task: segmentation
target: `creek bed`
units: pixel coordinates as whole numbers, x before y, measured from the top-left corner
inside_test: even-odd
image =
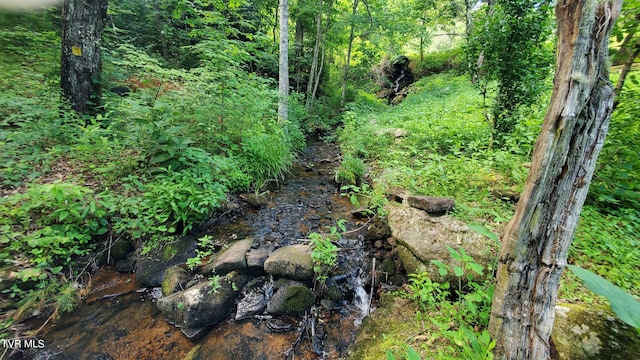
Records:
[[[92,278],[93,292],[73,314],[65,314],[56,326],[48,326],[40,337],[45,340],[45,349],[25,353],[23,358],[51,359],[182,359],[198,344],[204,359],[335,359],[344,357],[350,344],[354,341],[358,324],[367,310],[367,294],[360,285],[362,280],[366,281],[371,262],[361,230],[351,232],[338,243],[346,251],[340,251],[339,264],[344,273],[354,274],[349,281],[359,282],[350,285],[353,291],[346,296],[342,306],[330,309],[318,304],[313,309],[314,315],[296,317],[288,316],[249,318],[234,322],[232,315],[193,339],[188,339],[175,327],[167,322],[155,305],[154,289],[139,289],[132,274],[120,274],[106,267]],[[333,180],[335,168],[340,164],[340,149],[334,144],[311,140],[305,152],[295,162],[288,177],[268,193],[265,206],[255,210],[237,198],[234,209],[211,219],[200,235],[209,235],[224,242],[251,236],[260,244],[272,244],[278,247],[301,242],[312,232],[325,232],[340,219],[347,219],[347,229],[359,229],[364,223],[351,217],[352,206],[348,199],[340,196],[338,186]]]

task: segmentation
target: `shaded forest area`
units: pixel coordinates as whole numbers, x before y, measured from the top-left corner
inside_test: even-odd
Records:
[[[366,200],[372,215],[384,216],[387,197],[397,189],[456,200],[453,216],[468,222],[488,236],[501,235],[523,190],[535,144],[551,96],[555,50],[553,5],[549,3],[498,1],[492,5],[470,1],[361,1],[302,0],[289,4],[288,92],[285,117],[277,109],[284,99],[278,86],[283,64],[279,59],[281,27],[277,0],[251,1],[111,0],[100,16],[103,31],[96,43],[101,64],[81,90],[64,87],[69,77],[64,58],[80,57],[73,45],[66,45],[64,8],[73,4],[30,12],[4,9],[0,13],[0,90],[0,278],[0,331],[4,334],[23,333],[22,321],[36,316],[53,321],[76,307],[87,293],[89,275],[108,263],[113,242],[129,242],[143,253],[193,231],[223,206],[229,194],[261,193],[269,183],[281,181],[310,136],[341,144],[342,163],[335,176],[345,196]],[[615,88],[615,108],[567,262],[591,270],[638,298],[640,289],[640,153],[640,108],[636,58],[640,49],[638,1],[626,1],[610,39],[611,75]],[[409,345],[423,356],[467,357],[480,352],[489,353],[493,346],[487,332],[494,281],[457,289],[461,301],[442,306],[455,289],[433,284],[426,275],[409,274],[411,291],[405,295],[421,312],[436,312],[435,342],[444,345],[434,350],[416,341]],[[590,293],[572,272],[564,272],[558,297],[568,302],[606,304],[608,300]],[[379,344],[384,353],[405,354],[406,342],[388,340]],[[72,100],[79,92],[86,96],[82,106]],[[445,326],[453,317],[457,326]]]

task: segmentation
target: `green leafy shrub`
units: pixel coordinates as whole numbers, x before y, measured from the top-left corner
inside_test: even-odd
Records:
[[[431,324],[430,332],[428,343],[438,342],[442,344],[434,348],[422,349],[431,356],[427,358],[444,359],[480,359],[485,360],[492,359],[491,351],[495,345],[486,329],[476,333],[475,328],[480,327],[484,329],[488,326],[494,289],[492,282],[479,283],[474,281],[471,272],[482,275],[483,267],[477,263],[462,249],[456,250],[449,247],[448,251],[456,264],[449,266],[438,260],[431,261],[438,266],[439,274],[446,275],[451,271],[458,280],[458,285],[453,294],[449,283],[440,284],[432,281],[427,273],[413,274],[409,275],[410,280],[406,291],[399,294],[418,303],[421,311],[415,315],[420,319],[426,318]],[[463,286],[462,281],[463,277],[467,279],[467,284]],[[427,315],[422,315],[423,310]]]
[[[259,189],[266,181],[273,180],[279,181],[284,179],[285,174],[293,163],[293,154],[290,147],[283,138],[275,134],[257,134],[246,139],[242,145],[242,163],[245,168],[246,173],[250,175]]]
[[[311,255],[314,266],[314,271],[316,275],[316,279],[319,283],[324,284],[330,273],[336,268],[338,257],[338,247],[332,242],[339,240],[345,231],[346,233],[345,220],[339,219],[335,227],[334,225],[329,228],[330,232],[328,234],[312,233],[308,236],[311,241],[311,245],[312,251]]]
[[[449,283],[440,284],[431,280],[428,273],[423,272],[416,274],[409,274],[408,292],[401,294],[405,297],[417,302],[422,309],[426,310],[437,305],[446,299],[449,289]]]
[[[168,170],[164,173],[156,176],[154,181],[146,184],[139,184],[139,190],[143,192],[138,196],[119,196],[113,209],[115,216],[114,229],[119,232],[128,234],[134,239],[150,239],[148,246],[153,246],[161,238],[180,233],[184,234],[194,226],[209,217],[225,198],[227,188],[212,177],[212,173],[205,168],[199,169],[192,168],[187,171],[176,171]]]
[[[50,184],[34,185],[25,193],[0,200],[0,207],[6,215],[0,222],[11,241],[6,243],[2,256],[6,257],[11,253],[29,254],[30,262],[37,266],[69,265],[75,257],[85,255],[92,249],[94,236],[105,234],[108,230],[108,210],[112,205],[107,193],[95,194],[91,189],[73,184],[56,182]]]
[[[463,68],[464,58],[464,54],[462,48],[453,48],[443,51],[439,51],[434,53],[426,54],[422,62],[419,62],[416,71],[418,76],[421,77],[453,70],[459,71]]]
[[[364,177],[366,170],[366,166],[363,160],[354,156],[349,153],[345,154],[341,164],[336,171],[335,177],[335,181],[343,185],[355,185],[361,183]]]
[[[640,212],[634,209],[622,209],[606,212],[602,212],[592,206],[584,206],[580,218],[574,239],[569,250],[569,259],[572,264],[578,265],[608,279],[614,284],[640,297],[640,290],[637,285],[640,281],[640,274],[637,270],[640,259],[640,241],[637,235],[640,231]],[[564,294],[571,297],[581,296],[581,294]]]
[[[622,93],[619,100],[619,104],[612,116],[610,127],[604,146],[598,158],[597,166],[589,192],[589,201],[607,207],[617,208],[622,207],[640,209],[640,155],[636,145],[640,143],[640,125],[637,120],[640,116],[640,106],[637,99],[640,92],[640,88],[636,86]]]
[[[354,185],[345,185],[340,188],[341,194],[339,195],[348,197],[351,203],[355,206],[366,206],[368,212],[367,215],[377,215],[382,217],[386,215],[386,211],[384,207],[388,202],[386,195],[386,190],[383,186],[371,187],[368,183],[364,183],[360,186]]]

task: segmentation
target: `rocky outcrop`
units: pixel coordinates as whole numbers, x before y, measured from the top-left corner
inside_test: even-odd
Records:
[[[297,245],[292,245],[280,248],[274,251],[267,259],[264,264],[264,270],[269,274],[275,277],[282,277],[302,281],[310,281],[314,278],[313,264],[311,256],[311,250],[309,245],[299,244]]]
[[[436,217],[431,216],[424,211],[412,207],[392,205],[388,207],[388,221],[393,237],[397,243],[397,248],[399,256],[407,273],[417,273],[427,271],[433,280],[440,282],[456,280],[451,273],[445,276],[440,275],[437,266],[431,263],[432,260],[438,260],[449,266],[462,265],[453,261],[447,247],[457,250],[463,248],[475,261],[486,268],[487,264],[494,260],[497,252],[497,244],[473,231],[461,221],[447,215]]]
[[[242,287],[246,284],[248,277],[244,275],[229,275],[218,279],[216,285],[209,280],[201,282],[187,289],[159,299],[156,305],[168,321],[179,327],[187,337],[194,337],[204,328],[213,324],[225,318],[232,312],[235,299]]]
[[[556,313],[552,337],[559,360],[592,360],[601,359],[624,360],[637,358],[640,353],[640,335],[637,330],[613,316],[606,308],[563,303],[559,303],[556,307]]]
[[[407,57],[402,55],[392,59],[386,59],[374,68],[374,73],[376,81],[382,88],[376,94],[378,98],[386,98],[389,104],[398,104],[407,94],[409,86],[414,82],[414,75],[411,69],[411,60]]]
[[[369,241],[384,240],[391,236],[391,231],[386,217],[382,218],[376,216],[371,223],[367,228],[365,235],[365,239]]]

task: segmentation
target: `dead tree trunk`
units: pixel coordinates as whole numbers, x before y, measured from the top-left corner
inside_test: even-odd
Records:
[[[620,11],[622,0],[559,0],[556,10],[558,25],[557,66],[552,97],[541,132],[537,140],[527,181],[514,215],[502,240],[496,286],[489,329],[497,344],[494,352],[497,359],[549,359],[549,339],[553,325],[559,278],[566,264],[567,254],[595,167],[597,157],[602,147],[608,128],[613,102],[613,89],[609,80],[607,64],[608,42],[612,26]]]
[[[100,103],[101,89],[100,79],[102,66],[101,59],[101,39],[107,14],[108,0],[65,0],[62,15],[63,26],[62,39],[61,72],[61,86],[63,94],[69,101],[73,109],[82,114],[94,114]]]

